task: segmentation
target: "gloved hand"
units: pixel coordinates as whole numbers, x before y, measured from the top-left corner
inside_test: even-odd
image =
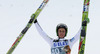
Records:
[[[35,18],[34,23],[37,23],[37,19],[36,20]]]

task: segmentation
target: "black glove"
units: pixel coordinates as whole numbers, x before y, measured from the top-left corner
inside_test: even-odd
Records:
[[[37,23],[37,19],[36,20],[35,18],[34,23]]]
[[[87,21],[85,19],[82,23],[82,26],[87,26]]]
[[[81,32],[81,36],[83,37],[87,36],[86,35],[85,29],[82,29]]]

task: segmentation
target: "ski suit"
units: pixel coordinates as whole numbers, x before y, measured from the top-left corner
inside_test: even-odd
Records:
[[[46,42],[47,40],[47,42],[51,47],[51,54],[70,54],[71,50],[71,49],[74,44],[80,37],[81,28],[78,32],[73,38],[69,39],[61,38],[63,39],[53,39],[51,38],[43,31],[38,22],[36,22],[35,25],[37,29],[37,30],[40,34],[42,38],[43,37]]]

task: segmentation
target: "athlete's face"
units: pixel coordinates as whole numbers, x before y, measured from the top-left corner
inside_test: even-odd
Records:
[[[65,36],[66,31],[65,30],[64,28],[59,28],[58,31],[58,37],[60,38],[64,38]]]

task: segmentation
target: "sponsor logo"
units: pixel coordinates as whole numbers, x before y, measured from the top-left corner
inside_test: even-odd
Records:
[[[44,2],[40,5],[39,9],[43,9],[43,8],[45,4]]]
[[[88,11],[88,5],[86,5],[88,4],[84,5],[84,7],[83,11],[86,12]]]
[[[59,47],[63,46],[68,45],[68,41],[64,41],[62,42],[54,42],[54,47]]]
[[[73,38],[69,40],[72,42],[73,42],[75,38],[73,37]]]

